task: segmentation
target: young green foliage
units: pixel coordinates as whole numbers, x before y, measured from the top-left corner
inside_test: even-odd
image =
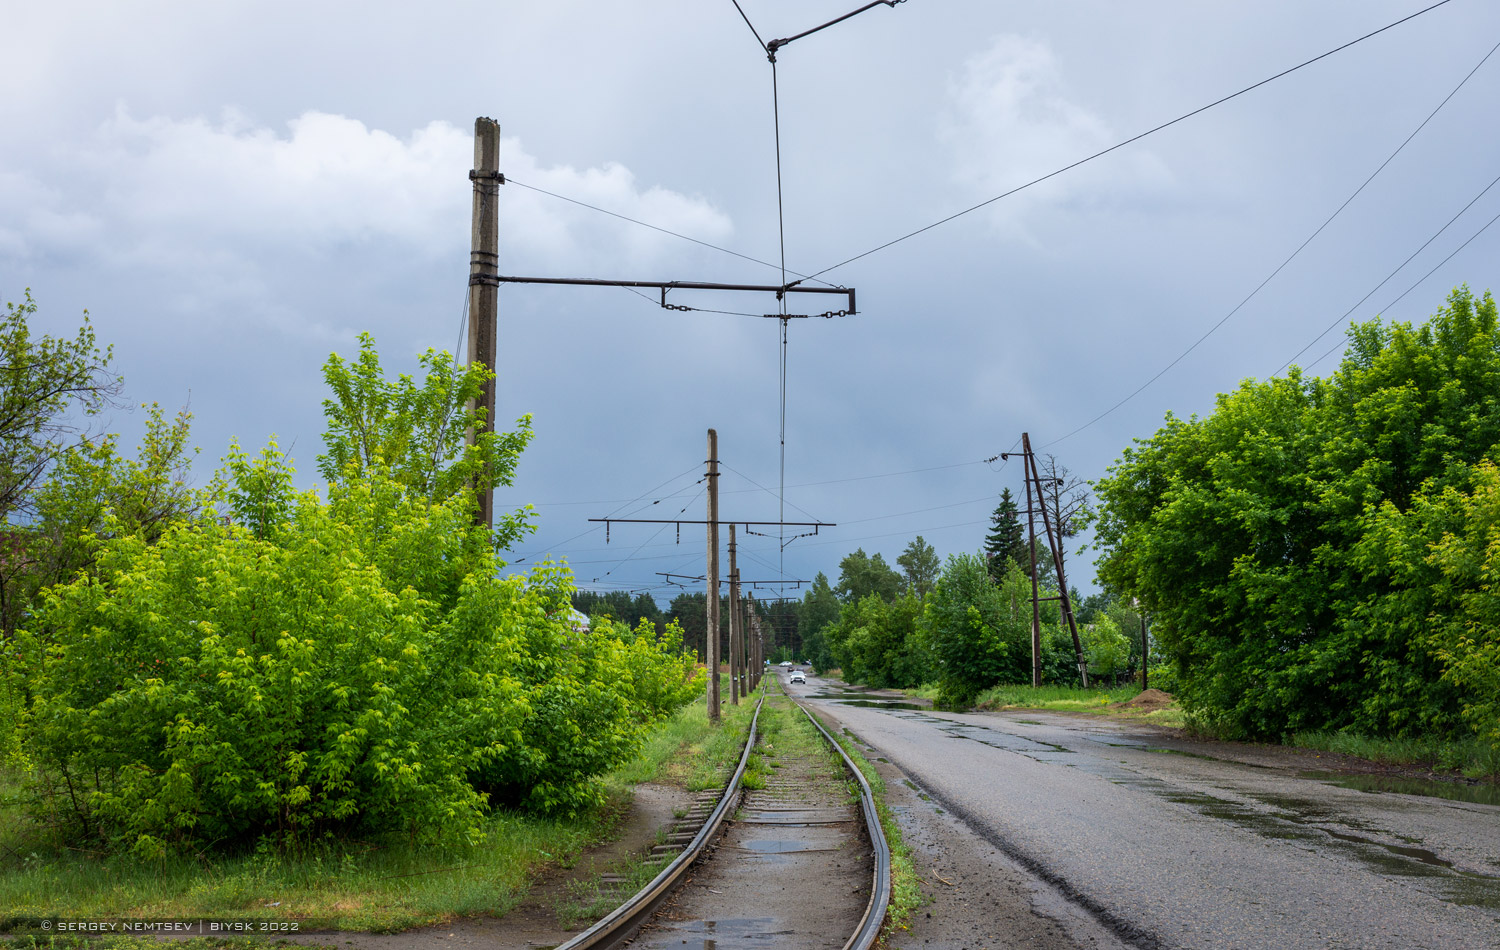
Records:
[[[97,567],[47,591],[18,640],[18,661],[8,684],[24,683],[19,749],[33,768],[35,812],[61,841],[155,856],[257,842],[300,846],[327,836],[402,835],[414,841],[475,841],[486,811],[499,801],[553,813],[574,813],[599,803],[599,777],[634,752],[645,729],[698,692],[677,626],[574,630],[568,605],[574,588],[566,568],[543,564],[526,577],[500,578],[496,549],[527,529],[523,513],[508,517],[496,531],[473,524],[475,482],[509,478],[528,434],[481,438],[477,449],[462,447],[462,402],[479,373],[455,374],[447,358],[430,354],[425,384],[380,382],[372,343],[366,336],[357,373],[331,359],[330,445],[328,498],[295,489],[293,468],[274,443],[253,458],[234,446],[217,483],[226,509],[141,530],[106,509],[100,530],[84,535]],[[424,436],[403,442],[403,424]]]
[[[372,336],[361,333],[359,356],[351,363],[332,353],[324,367],[324,379],[334,395],[322,403],[329,424],[324,436],[326,453],[319,457],[319,472],[330,482],[362,477],[374,467],[387,467],[390,478],[414,496],[441,502],[465,496],[472,505],[475,491],[511,485],[519,457],[532,436],[529,415],[520,418],[513,432],[478,432],[483,413],[476,404],[482,385],[495,374],[477,362],[459,369],[450,353],[429,349],[418,358],[426,372],[421,385],[404,373],[392,381],[385,377]],[[521,514],[498,518],[494,528],[496,550],[505,550],[528,530]]]
[[[1341,368],[1329,378],[1306,378],[1298,371],[1223,394],[1210,417],[1185,421],[1170,417],[1157,434],[1129,449],[1096,487],[1103,506],[1097,524],[1101,580],[1112,590],[1138,597],[1152,618],[1154,639],[1177,668],[1179,697],[1199,722],[1230,737],[1276,737],[1299,730],[1347,729],[1378,736],[1447,735],[1462,727],[1464,710],[1483,708],[1494,684],[1466,673],[1467,646],[1447,622],[1441,643],[1433,641],[1434,618],[1465,602],[1465,588],[1482,589],[1483,571],[1471,567],[1477,539],[1441,546],[1446,533],[1466,540],[1484,519],[1483,493],[1460,502],[1476,483],[1476,468],[1500,450],[1500,341],[1495,302],[1461,288],[1421,327],[1372,321],[1354,326]]]

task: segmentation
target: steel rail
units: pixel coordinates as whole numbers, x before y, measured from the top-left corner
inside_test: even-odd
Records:
[[[746,743],[737,767],[716,807],[687,847],[642,889],[588,929],[556,947],[555,950],[585,950],[605,946],[627,934],[647,918],[705,849],[730,811],[730,804],[738,798],[740,783],[756,741],[758,720],[765,698],[763,690],[749,727]]]
[[[871,787],[861,771],[841,745],[808,708],[787,693],[787,698],[802,711],[842,758],[846,768],[856,779],[861,790],[861,805],[870,838],[875,847],[875,865],[870,899],[859,927],[845,944],[842,950],[869,950],[874,946],[883,925],[891,891],[891,857],[888,843],[881,826]]]

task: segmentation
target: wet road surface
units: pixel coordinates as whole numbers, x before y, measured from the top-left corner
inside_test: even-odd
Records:
[[[1156,732],[1129,724],[1042,713],[959,714],[913,709],[848,692],[815,679],[787,690],[838,722],[903,773],[912,784],[994,846],[1101,920],[1130,945],[1235,950],[1298,948],[1470,948],[1500,948],[1500,805],[1348,788],[1283,767],[1219,759],[1168,748]]]

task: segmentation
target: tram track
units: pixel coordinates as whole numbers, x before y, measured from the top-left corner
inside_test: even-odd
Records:
[[[647,861],[663,865],[650,882],[589,928],[556,950],[611,950],[619,948],[766,946],[769,937],[777,947],[869,950],[879,933],[890,894],[890,857],[869,784],[837,741],[804,706],[777,690],[759,699],[737,766],[717,800],[700,800],[672,827]],[[799,724],[804,717],[816,733]]]

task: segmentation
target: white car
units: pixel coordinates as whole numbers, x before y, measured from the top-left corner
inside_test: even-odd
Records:
[[[800,670],[793,670],[790,675],[788,682],[791,684],[806,684],[806,677],[804,672]]]

